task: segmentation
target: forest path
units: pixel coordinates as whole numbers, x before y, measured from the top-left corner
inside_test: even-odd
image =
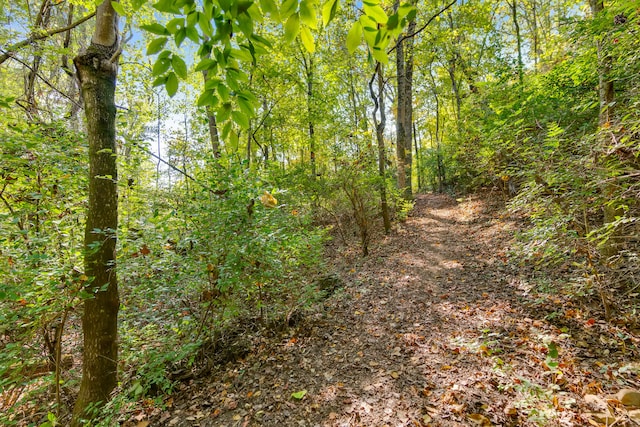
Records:
[[[261,339],[247,358],[218,369],[210,377],[197,379],[177,393],[170,406],[152,425],[200,426],[418,426],[502,425],[507,426],[541,425],[590,425],[577,408],[584,406],[582,394],[601,392],[607,379],[597,373],[600,366],[587,349],[598,343],[598,335],[581,335],[583,320],[572,322],[580,310],[566,307],[560,316],[577,330],[563,329],[544,320],[551,310],[563,310],[561,300],[531,304],[531,288],[518,268],[510,265],[504,253],[516,228],[515,223],[499,217],[501,210],[474,196],[459,203],[446,195],[418,195],[413,213],[389,237],[382,237],[366,259],[340,248],[333,258],[345,285],[314,314],[277,340]],[[560,362],[560,369],[553,373],[545,362]],[[547,358],[548,351],[559,348],[558,358]]]

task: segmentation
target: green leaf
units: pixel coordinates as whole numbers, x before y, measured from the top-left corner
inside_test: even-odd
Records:
[[[168,30],[163,26],[157,23],[153,23],[153,24],[144,25],[140,26],[140,28],[151,33],[162,36],[170,34]]]
[[[253,34],[251,37],[251,40],[255,41],[269,48],[273,47],[272,46],[272,43],[267,39],[257,34]]]
[[[122,16],[127,16],[123,7],[119,2],[115,1],[111,1],[111,5],[116,12],[117,13]]]
[[[225,140],[227,139],[231,129],[232,123],[232,122],[228,121],[230,122],[226,122],[222,128],[221,135],[222,139]]]
[[[267,13],[271,15],[275,20],[279,20],[278,8],[274,0],[260,0],[260,5],[263,12],[263,13],[267,14]]]
[[[152,70],[152,75],[155,76],[161,75],[165,73],[169,68],[172,62],[165,58],[161,58],[163,59],[158,59],[155,63]]]
[[[304,0],[300,2],[299,9],[300,20],[307,26],[312,29],[317,29],[317,13],[313,4],[311,0]]]
[[[172,97],[176,94],[179,86],[179,82],[177,77],[175,73],[173,72],[172,72],[167,75],[167,79],[165,83],[165,87],[169,96]]]
[[[553,342],[551,342],[547,345],[548,349],[548,356],[554,359],[558,358],[559,354],[558,349],[555,343]]]
[[[217,87],[218,94],[219,94],[222,101],[227,102],[230,100],[230,94],[229,90],[224,84],[220,83]]]
[[[363,9],[365,14],[369,17],[374,19],[378,23],[382,24],[386,24],[388,18],[382,7],[378,5],[374,6],[370,6],[364,3]]]
[[[201,107],[204,106],[208,106],[215,107],[218,103],[218,99],[212,91],[204,91],[199,97],[197,101],[197,105]]]
[[[291,394],[291,397],[295,399],[299,400],[303,399],[306,394],[307,394],[307,390],[300,390],[302,391],[295,392]]]
[[[229,119],[232,109],[231,103],[229,102],[225,102],[227,103],[222,104],[220,108],[217,110],[216,114],[216,118],[218,123],[222,123]]]
[[[356,21],[353,24],[347,36],[346,42],[347,48],[350,54],[352,54],[360,44],[362,36],[362,26],[360,22]]]
[[[403,3],[398,9],[397,15],[398,14],[400,19],[401,19],[407,16],[411,11],[415,11],[415,7],[408,3]]]
[[[210,70],[217,66],[217,62],[215,60],[208,58],[204,58],[196,65],[195,70],[196,71]]]
[[[229,143],[232,148],[233,148],[235,152],[238,148],[239,144],[239,137],[238,133],[233,130],[232,129],[229,133]]]
[[[292,15],[296,10],[297,4],[298,4],[297,0],[283,0],[280,10],[280,15],[281,19],[284,19]]]
[[[186,35],[187,33],[185,28],[181,28],[181,29],[177,31],[174,37],[175,39],[176,46],[178,46],[179,47],[186,37]]]
[[[339,0],[328,0],[323,6],[322,11],[323,21],[323,25],[326,26],[334,19],[339,4]]]
[[[392,14],[388,19],[386,26],[388,30],[393,30],[397,28],[399,23],[399,19],[398,14]]]
[[[148,1],[146,0],[132,0],[131,3],[134,11],[138,11],[142,6],[144,4]]]
[[[190,26],[192,27],[196,26],[199,20],[200,13],[196,11],[191,11],[187,16],[186,22],[188,27]]]
[[[240,96],[237,97],[237,102],[240,108],[244,114],[248,117],[252,117],[255,115],[254,108],[253,104],[248,100]]]
[[[200,14],[199,15],[198,24],[200,27],[203,33],[209,37],[213,37],[213,27],[211,23],[210,19],[207,18],[206,14],[202,13]]]
[[[308,52],[313,53],[315,50],[315,45],[313,36],[310,31],[309,28],[302,26],[300,34],[302,43],[305,48]]]
[[[253,58],[251,54],[248,50],[249,49],[242,48],[240,49],[232,49],[231,53],[231,57],[238,59],[244,62],[251,63],[253,62]]]
[[[171,64],[174,70],[179,77],[183,79],[186,79],[188,75],[187,66],[184,60],[179,56],[175,54],[174,53],[171,60]]]
[[[172,34],[174,34],[179,30],[183,28],[184,28],[184,19],[182,18],[174,18],[167,23],[166,27],[168,31]]]
[[[300,28],[299,17],[297,12],[289,17],[285,25],[285,31],[284,36],[286,41],[290,43],[295,39],[299,32]]]
[[[246,115],[239,111],[232,111],[231,116],[234,122],[239,125],[242,129],[248,129],[250,124],[249,119]]]
[[[244,35],[248,38],[253,34],[253,22],[252,18],[248,15],[246,14],[242,14],[237,17],[237,20],[238,26]]]
[[[157,53],[162,50],[165,45],[167,41],[167,37],[163,37],[152,40],[147,47],[147,55],[152,55]]]
[[[153,87],[164,85],[167,79],[167,77],[165,76],[159,76],[153,81],[152,86]]]
[[[156,10],[173,14],[179,14],[180,12],[179,8],[174,4],[174,0],[161,0],[156,3],[152,5]]]
[[[195,43],[199,43],[200,41],[200,36],[195,26],[187,26],[189,27],[185,27],[186,35],[187,37]]]
[[[371,51],[372,56],[379,62],[386,65],[388,62],[388,56],[385,50],[378,47],[371,47],[370,51]]]

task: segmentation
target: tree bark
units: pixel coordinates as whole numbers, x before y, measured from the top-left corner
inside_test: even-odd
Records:
[[[316,180],[317,174],[316,157],[315,136],[313,110],[313,98],[314,96],[313,87],[314,69],[313,58],[310,54],[308,61],[304,52],[302,54],[305,71],[307,87],[307,103],[308,125],[308,129],[310,153],[310,160],[312,179]]]
[[[507,0],[507,3],[510,8],[515,31],[516,38],[518,62],[517,65],[518,78],[521,88],[523,84],[523,71],[524,67],[522,51],[522,44],[520,28],[518,19],[517,8],[517,0],[512,0],[511,2]]]
[[[386,157],[384,141],[384,131],[386,123],[386,117],[384,99],[384,82],[382,66],[378,61],[374,74],[369,83],[370,95],[374,104],[374,109],[372,114],[374,125],[376,129],[376,133],[378,154],[378,164],[380,183],[379,189],[381,200],[381,210],[385,234],[389,234],[391,230],[391,225],[388,204],[386,189]],[[378,94],[376,97],[373,87],[373,83],[377,76]],[[377,116],[378,109],[380,112],[380,121],[378,122]]]
[[[398,187],[405,199],[412,199],[412,181],[411,177],[412,167],[412,90],[413,68],[413,37],[407,38],[401,37],[396,45],[396,61],[397,95],[396,136],[396,148],[398,175],[397,178]],[[408,25],[406,34],[413,34],[415,31],[415,20],[411,20]],[[399,0],[396,0],[394,7],[396,11],[399,6]]]
[[[89,151],[89,196],[85,235],[85,255],[84,268],[89,280],[85,290],[91,296],[84,300],[84,312],[82,316],[82,325],[84,337],[83,352],[83,371],[79,394],[74,407],[72,426],[82,426],[85,420],[95,415],[95,410],[109,400],[110,394],[117,384],[117,324],[119,301],[115,264],[116,235],[118,214],[117,201],[117,180],[115,130],[115,94],[117,71],[117,59],[119,46],[118,17],[109,0],[105,0],[97,9],[96,27],[89,49],[74,59],[84,103]]]
[[[598,89],[600,106],[598,122],[601,130],[609,127],[613,124],[614,118],[614,104],[615,98],[614,83],[609,76],[611,72],[612,62],[611,56],[605,51],[604,40],[600,39],[597,42],[598,69],[599,85]],[[603,209],[604,211],[604,224],[615,222],[617,217],[621,217],[624,213],[623,209],[613,204],[606,204]],[[602,246],[602,254],[609,257],[617,254],[620,237],[615,232],[610,237],[607,243]],[[604,5],[603,0],[590,0],[590,6],[592,14],[594,18],[599,14],[604,11]],[[608,183],[603,190],[605,198],[610,200],[614,198],[616,190],[614,185]],[[602,134],[600,143],[604,146],[607,143]]]

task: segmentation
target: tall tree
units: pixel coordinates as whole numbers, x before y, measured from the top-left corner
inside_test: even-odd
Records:
[[[614,119],[614,104],[615,98],[614,83],[610,76],[612,65],[612,60],[611,56],[607,51],[605,40],[601,38],[597,42],[598,72],[598,79],[599,109],[598,123],[601,129],[605,129],[610,127]],[[615,222],[617,217],[623,216],[623,211],[618,206],[611,204],[605,204],[603,209],[604,213],[604,223],[609,224]],[[602,246],[602,253],[606,256],[611,256],[617,254],[616,236],[612,235],[607,244]],[[596,19],[603,13],[605,9],[603,0],[590,0],[590,6],[593,17]],[[616,191],[611,184],[605,186],[604,191],[606,199],[612,199]],[[604,146],[606,143],[604,135],[600,134],[600,143]]]
[[[83,419],[91,415],[87,410],[107,402],[110,394],[117,384],[117,324],[119,300],[115,264],[116,235],[118,214],[115,118],[116,114],[115,97],[118,58],[120,51],[120,39],[118,29],[118,16],[110,0],[104,0],[97,8],[95,28],[90,46],[74,59],[85,108],[86,130],[89,149],[89,195],[85,235],[85,273],[89,279],[86,290],[89,295],[85,300],[82,324],[84,337],[83,352],[83,371],[79,394],[74,407],[72,426],[84,425]]]
[[[373,120],[376,131],[376,136],[378,152],[378,169],[380,181],[379,189],[381,200],[381,210],[385,234],[390,233],[391,227],[386,188],[386,153],[384,141],[384,133],[386,122],[386,117],[384,97],[384,88],[385,84],[383,74],[383,66],[377,61],[375,70],[369,82],[370,95],[374,105],[374,109],[372,113]],[[377,77],[378,93],[376,96],[373,86],[374,82]],[[378,110],[380,114],[380,121],[377,116]]]
[[[507,0],[507,4],[510,10],[515,32],[517,52],[517,67],[518,79],[521,86],[522,86],[524,77],[524,67],[522,45],[522,39],[519,21],[518,16],[518,5],[517,0]]]
[[[408,22],[406,33],[409,37],[401,36],[396,45],[397,104],[396,131],[396,148],[398,167],[398,186],[405,198],[410,199],[412,195],[412,145],[413,79],[413,34],[415,30],[415,16]],[[396,0],[394,8],[397,14],[401,2]]]

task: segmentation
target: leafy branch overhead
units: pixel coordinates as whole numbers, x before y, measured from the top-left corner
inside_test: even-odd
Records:
[[[204,71],[208,77],[203,91],[198,99],[198,105],[215,109],[217,123],[225,123],[229,118],[243,129],[247,129],[258,105],[257,101],[247,88],[249,79],[248,70],[257,64],[260,56],[270,54],[272,44],[268,39],[273,36],[265,27],[267,21],[282,28],[284,40],[290,43],[298,38],[309,53],[313,53],[316,48],[315,33],[326,28],[335,17],[340,7],[340,0],[329,0],[321,6],[314,0],[285,0],[279,5],[273,0],[261,0],[257,2],[246,0],[206,0],[202,3],[191,0],[162,0],[151,5],[165,20],[141,26],[142,29],[156,36],[147,46],[147,55],[157,55],[153,68],[154,86],[164,85],[168,94],[173,97],[179,89],[179,81],[188,78],[188,63],[178,51],[187,38],[197,46],[198,59],[194,66],[194,71]],[[415,17],[416,7],[404,3],[396,12],[389,16],[378,0],[369,0],[363,3],[361,16],[353,25],[345,41],[349,52],[354,52],[363,37],[373,58],[384,63],[388,62],[386,48],[402,31],[407,22]],[[222,139],[227,138],[233,132],[230,126],[223,126]],[[141,7],[144,2],[139,0],[132,5],[134,10]],[[114,2],[121,13],[125,13],[124,7]],[[317,19],[320,12],[322,20]]]

